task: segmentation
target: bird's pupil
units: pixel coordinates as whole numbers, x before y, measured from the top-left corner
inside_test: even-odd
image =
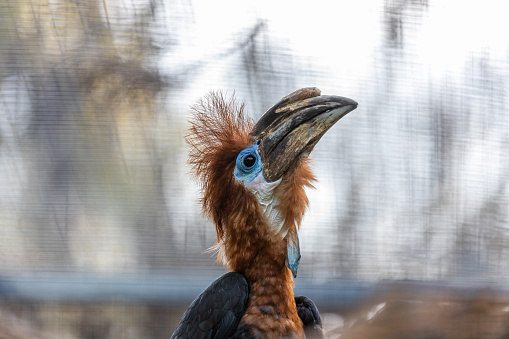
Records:
[[[251,167],[255,164],[256,160],[256,158],[252,155],[248,155],[244,157],[243,162],[246,167]]]

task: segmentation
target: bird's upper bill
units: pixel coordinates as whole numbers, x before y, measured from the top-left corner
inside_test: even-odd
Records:
[[[358,104],[354,100],[344,97],[328,95],[320,95],[320,90],[316,88],[303,88],[292,93],[283,98],[266,112],[255,125],[251,132],[252,137],[259,142],[258,152],[263,164],[263,176],[267,182],[273,182],[281,178],[286,171],[296,162],[298,158],[307,156],[326,131],[345,115],[356,108]]]

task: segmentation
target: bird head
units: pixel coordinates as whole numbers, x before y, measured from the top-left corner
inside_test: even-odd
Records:
[[[219,93],[212,93],[203,99],[193,108],[194,114],[187,140],[191,147],[189,161],[195,174],[201,182],[203,191],[203,207],[206,214],[215,222],[218,239],[216,246],[222,253],[222,257],[232,270],[242,270],[253,258],[254,253],[247,248],[263,240],[263,246],[283,246],[286,264],[295,278],[300,258],[298,230],[308,202],[304,189],[314,181],[307,157],[325,132],[344,116],[358,106],[356,102],[345,97],[321,95],[317,88],[303,88],[283,98],[267,111],[256,124],[244,114],[244,105],[237,106],[234,97],[228,101]],[[255,252],[263,249],[252,248]]]

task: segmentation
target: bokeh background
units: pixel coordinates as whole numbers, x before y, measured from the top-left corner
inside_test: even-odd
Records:
[[[0,5],[0,331],[7,338],[168,338],[191,299],[225,271],[206,250],[215,243],[215,227],[201,216],[198,185],[188,174],[185,137],[190,106],[210,90],[220,90],[241,100],[255,119],[280,98],[301,87],[317,86],[325,94],[343,95],[359,101],[359,107],[328,132],[312,153],[318,184],[308,192],[311,202],[301,230],[302,259],[295,293],[309,295],[321,309],[330,337],[344,337],[366,307],[365,326],[384,310],[398,309],[379,321],[382,325],[408,314],[424,318],[423,332],[438,325],[430,319],[445,308],[448,315],[456,314],[466,300],[480,314],[490,314],[486,332],[480,324],[457,337],[500,338],[509,328],[509,307],[504,303],[509,275],[509,95],[509,24],[506,7],[501,1],[406,0],[322,1],[88,0],[3,0]],[[443,338],[458,334],[456,323],[472,324],[471,318],[458,317],[448,323]],[[404,301],[426,295],[426,308],[410,313]],[[361,329],[351,338],[362,338]]]

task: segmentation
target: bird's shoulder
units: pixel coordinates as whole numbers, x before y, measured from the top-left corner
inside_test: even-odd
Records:
[[[192,338],[213,338],[217,339],[230,337],[237,327],[244,313],[249,295],[249,289],[247,280],[241,273],[235,272],[229,272],[220,277],[202,292],[192,303],[184,314],[180,322],[172,336],[171,339]]]

